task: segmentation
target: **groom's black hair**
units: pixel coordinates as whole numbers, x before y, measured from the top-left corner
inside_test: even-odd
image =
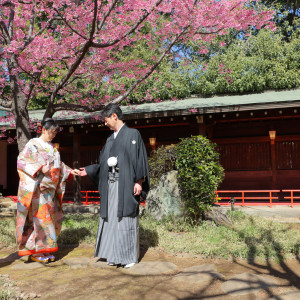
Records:
[[[101,113],[101,117],[104,119],[106,117],[111,117],[111,116],[114,112],[118,117],[119,120],[123,120],[123,114],[121,109],[118,104],[113,103],[109,103],[102,111]]]

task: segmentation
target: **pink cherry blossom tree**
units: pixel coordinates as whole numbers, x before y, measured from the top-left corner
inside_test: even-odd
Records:
[[[20,151],[30,138],[30,122],[28,114],[28,106],[34,97],[42,94],[47,96],[48,102],[44,117],[51,117],[57,110],[86,112],[99,111],[110,102],[120,103],[135,89],[138,84],[150,76],[175,44],[190,40],[199,41],[203,46],[215,39],[217,35],[224,35],[229,28],[246,31],[250,27],[273,26],[271,22],[273,12],[259,9],[259,5],[254,6],[246,0],[51,0],[0,0],[0,39],[1,43],[0,56],[0,106],[12,114],[15,124],[19,148]],[[118,86],[119,93],[115,98],[102,94],[83,97],[76,88],[76,81],[90,79],[100,85],[114,84],[114,74],[120,74],[134,79],[130,87]],[[157,48],[159,55],[149,64],[139,58],[119,59],[118,55],[125,49],[133,49],[140,40],[146,40],[149,49]]]

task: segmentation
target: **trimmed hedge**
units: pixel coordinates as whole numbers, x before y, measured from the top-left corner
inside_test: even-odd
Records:
[[[214,202],[215,196],[214,192],[222,181],[224,177],[224,170],[219,162],[219,155],[216,149],[216,145],[212,143],[206,138],[202,136],[193,136],[189,138],[183,138],[177,145],[163,146],[153,152],[149,160],[151,186],[156,186],[159,182],[160,178],[163,174],[175,169],[178,170],[178,181],[181,194],[184,201],[187,212],[193,221],[201,219],[203,212],[209,209]]]

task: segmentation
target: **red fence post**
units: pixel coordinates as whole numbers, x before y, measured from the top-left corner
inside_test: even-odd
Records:
[[[88,205],[88,191],[86,191],[86,198],[85,205]]]
[[[244,206],[244,190],[242,193],[242,206]]]
[[[291,206],[293,209],[293,197],[294,199],[293,195],[293,191],[291,191]]]
[[[272,193],[270,190],[269,194],[270,200],[270,208],[272,208]]]

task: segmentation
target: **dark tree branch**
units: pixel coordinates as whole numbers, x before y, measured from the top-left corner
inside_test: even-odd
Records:
[[[70,28],[71,30],[72,31],[79,36],[85,40],[88,40],[88,38],[79,33],[77,30],[72,27],[69,23],[63,16],[59,10],[55,9],[56,13],[60,16],[62,21],[66,24],[66,26]]]
[[[104,48],[112,46],[116,44],[127,37],[129,35],[135,31],[138,27],[150,14],[153,10],[160,5],[163,0],[159,0],[155,5],[155,8],[153,7],[151,11],[151,12],[145,12],[143,16],[141,16],[137,23],[120,38],[116,39],[113,41],[106,43],[100,44],[102,43],[97,43],[93,42],[92,45],[92,47],[97,48]]]
[[[133,91],[135,87],[151,75],[153,72],[161,62],[173,46],[186,31],[188,27],[184,29],[180,34],[176,35],[172,41],[162,54],[160,57],[147,73],[141,78],[136,81],[127,91],[112,101],[114,103],[118,103],[122,101]]]
[[[28,91],[29,91],[27,96],[26,103],[26,108],[29,103],[31,95],[36,83],[37,82],[39,81],[42,74],[42,72],[35,72],[33,75],[31,80],[29,84],[28,85]]]
[[[53,18],[48,20],[46,24],[45,23],[45,27],[40,29],[35,35],[28,36],[24,38],[24,46],[23,46],[19,48],[20,52],[24,51],[25,48],[30,45],[30,44],[35,38],[43,33],[54,20],[62,20],[59,18],[55,17]]]
[[[28,36],[30,39],[32,36],[34,27],[35,17],[35,12],[36,4],[35,0],[34,0],[33,5],[32,11],[31,14],[29,27]]]
[[[14,11],[15,5],[13,3],[9,3],[11,4],[7,6],[10,6],[10,11],[8,25],[8,31],[10,39],[12,39],[13,35],[13,27],[14,29],[13,25],[15,24],[13,24],[15,12]],[[2,5],[5,6],[5,4]]]
[[[7,44],[10,40],[10,38],[9,33],[4,22],[5,21],[0,21],[0,25],[1,31],[3,34],[5,38]]]
[[[60,89],[62,89],[67,83],[68,85],[68,81],[73,74],[81,63],[89,49],[90,49],[95,32],[96,25],[97,19],[97,15],[98,1],[94,0],[94,15],[92,23],[92,25],[90,33],[90,37],[88,41],[82,46],[81,50],[74,63],[68,68],[68,72],[67,73],[60,81],[55,87],[51,95],[49,103],[49,110],[52,110],[52,107],[54,103],[55,98]],[[49,113],[47,112],[47,110],[45,114]]]
[[[195,32],[195,34],[207,35],[214,34],[218,33],[219,32],[225,28],[219,28],[218,30],[214,31],[206,32],[200,31],[200,29]]]
[[[92,27],[90,33],[90,40],[92,40],[94,36],[97,22],[98,10],[98,0],[94,0],[94,12],[93,16]]]
[[[114,0],[111,5],[107,12],[104,15],[101,22],[98,26],[97,30],[100,31],[102,28],[107,18],[110,14],[113,9],[114,9],[117,4],[119,0]],[[102,2],[101,5],[102,7]]]
[[[75,81],[79,79],[84,79],[89,77],[90,76],[92,75],[90,74],[86,74],[82,76],[78,75],[77,75],[72,78],[73,79],[69,81],[63,86],[66,87],[71,84]]]

